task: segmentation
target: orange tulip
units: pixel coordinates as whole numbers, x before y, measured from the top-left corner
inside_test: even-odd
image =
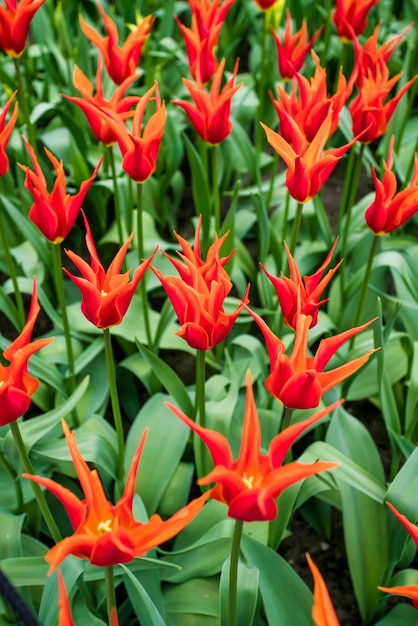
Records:
[[[324,290],[341,264],[342,260],[321,279],[322,274],[329,263],[338,241],[337,238],[322,265],[312,275],[301,277],[298,267],[285,242],[284,243],[286,249],[290,273],[290,278],[283,275],[279,278],[269,273],[264,266],[260,264],[265,273],[274,286],[286,325],[294,329],[296,325],[297,318],[299,312],[305,315],[309,315],[311,318],[310,328],[316,325],[318,318],[318,309],[329,300],[327,299],[320,300],[322,294]]]
[[[187,343],[193,348],[204,350],[210,349],[224,340],[232,328],[244,304],[248,302],[248,287],[241,302],[235,311],[230,314],[225,313],[223,306],[224,301],[232,288],[232,284],[229,276],[224,267],[233,254],[223,258],[220,257],[220,250],[228,233],[219,239],[216,235],[215,241],[209,248],[205,261],[201,258],[200,249],[200,239],[201,217],[195,232],[194,250],[186,240],[176,234],[177,239],[181,246],[183,252],[178,254],[184,263],[170,257],[163,251],[180,274],[180,277],[173,276],[163,277],[162,273],[153,266],[152,269],[161,282],[174,308],[181,326],[176,335],[184,338]]]
[[[132,299],[136,289],[156,251],[135,270],[130,281],[129,277],[130,271],[120,274],[121,267],[133,237],[133,232],[115,256],[106,272],[99,260],[87,219],[83,213],[86,230],[86,243],[91,259],[90,264],[72,251],[65,250],[66,254],[73,262],[81,273],[82,277],[73,276],[68,270],[64,269],[65,272],[81,291],[82,297],[81,309],[86,318],[95,326],[103,329],[112,327],[121,323]]]
[[[267,11],[273,7],[278,1],[279,0],[255,0],[255,2],[259,9],[263,11]]]
[[[312,617],[316,626],[340,626],[336,613],[329,595],[328,590],[319,570],[313,562],[309,554],[305,554],[314,580],[314,603],[312,611]]]
[[[13,422],[23,415],[28,409],[31,403],[31,397],[38,387],[40,382],[28,374],[28,359],[36,352],[52,342],[53,338],[40,339],[30,342],[34,326],[40,310],[37,297],[36,282],[34,278],[31,303],[27,321],[21,333],[8,347],[3,353],[3,358],[11,364],[5,367],[0,361],[0,426]]]
[[[118,46],[118,31],[115,23],[105,12],[102,6],[97,1],[97,5],[106,29],[107,36],[103,38],[89,25],[80,14],[80,22],[81,28],[84,34],[98,49],[103,56],[106,69],[109,75],[116,84],[120,85],[133,74],[135,74],[139,63],[143,46],[149,34],[155,19],[153,16],[144,17],[136,26],[134,30],[130,33],[122,46]]]
[[[15,91],[8,100],[0,114],[0,176],[2,176],[8,171],[9,161],[6,151],[9,140],[16,123],[18,115],[18,104],[16,103],[8,122],[6,124],[6,118],[14,98],[17,92]]]
[[[58,571],[59,595],[59,604],[58,602],[59,609],[58,622],[58,626],[74,626],[74,623],[72,617],[67,593],[63,576],[61,570]]]
[[[245,307],[254,319],[259,327],[267,344],[270,362],[270,373],[265,382],[267,390],[288,408],[295,409],[308,409],[317,407],[323,394],[356,372],[369,358],[375,350],[371,349],[364,355],[329,371],[323,371],[337,350],[347,341],[371,324],[376,318],[360,326],[348,330],[332,337],[322,339],[314,357],[308,356],[308,333],[312,320],[311,316],[298,313],[295,322],[295,337],[292,351],[289,357],[285,352],[285,345],[270,329],[259,315]]]
[[[183,529],[201,509],[207,497],[207,493],[192,501],[170,518],[164,521],[155,513],[146,524],[134,520],[132,509],[137,469],[148,431],[144,431],[132,461],[123,494],[119,501],[114,505],[107,500],[97,470],[91,470],[79,451],[74,434],[63,421],[63,429],[75,469],[84,495],[84,499],[79,499],[73,492],[51,479],[24,473],[24,477],[37,483],[49,490],[64,506],[74,531],[72,535],[65,538],[49,550],[45,557],[50,566],[50,573],[57,568],[69,554],[89,560],[91,564],[104,567],[132,561],[135,557],[143,556],[151,549],[167,541]]]
[[[5,7],[0,3],[0,49],[4,51],[9,57],[17,57],[21,55],[24,50],[31,22],[36,12],[46,0],[4,0]]]
[[[230,133],[232,129],[232,124],[230,119],[231,103],[232,98],[235,93],[241,86],[241,84],[235,85],[234,84],[238,69],[238,58],[232,75],[221,91],[221,85],[225,62],[223,58],[215,74],[208,94],[204,87],[203,83],[194,83],[187,79],[183,78],[183,83],[187,88],[196,106],[193,106],[190,102],[182,100],[172,101],[181,107],[186,111],[193,126],[200,137],[206,142],[211,145],[215,145],[221,143]]]
[[[226,438],[218,432],[200,426],[171,404],[166,403],[169,408],[201,438],[208,448],[214,464],[213,470],[206,476],[197,481],[202,485],[216,484],[209,492],[212,498],[228,505],[228,516],[234,519],[248,522],[257,521],[271,521],[277,517],[278,509],[276,500],[284,489],[310,476],[333,468],[338,464],[318,461],[311,464],[303,464],[299,462],[293,462],[283,465],[288,451],[296,440],[304,431],[327,415],[340,403],[337,402],[303,421],[288,427],[272,439],[267,454],[260,453],[261,439],[261,430],[253,395],[251,375],[248,370],[246,382],[246,401],[239,458],[234,459],[230,446]]]
[[[377,4],[380,0],[336,0],[336,8],[332,15],[333,20],[340,38],[347,41],[353,39],[353,34],[358,35],[362,33],[367,28],[367,20],[368,14],[372,7]]]

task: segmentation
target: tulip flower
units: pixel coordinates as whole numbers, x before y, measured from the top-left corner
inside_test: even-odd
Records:
[[[107,36],[103,38],[89,25],[80,14],[80,22],[81,28],[84,34],[98,49],[103,56],[106,69],[109,75],[117,85],[123,84],[126,79],[136,72],[140,59],[143,46],[150,33],[155,18],[152,16],[146,16],[137,24],[134,30],[130,33],[122,46],[118,46],[118,31],[115,23],[105,12],[102,6],[97,1],[97,5],[106,29]]]
[[[380,590],[391,594],[398,595],[411,599],[414,607],[418,610],[418,585],[402,585],[404,586],[386,587],[378,586]],[[406,516],[398,512],[396,508],[391,503],[387,502],[387,504],[394,514],[406,529],[414,541],[418,548],[418,526],[409,521]]]
[[[185,41],[186,49],[189,62],[189,70],[193,79],[204,84],[208,82],[212,77],[218,66],[214,51],[218,43],[219,34],[228,12],[235,0],[189,0],[191,12],[191,27],[189,28],[182,24],[176,16],[176,21]]]
[[[368,14],[372,7],[377,4],[380,0],[336,0],[336,8],[333,13],[332,18],[336,27],[337,33],[342,40],[348,41],[353,39],[353,33],[356,35],[363,33],[367,26],[367,20]]]
[[[322,25],[308,41],[307,18],[303,19],[301,28],[292,36],[292,17],[289,9],[286,10],[286,27],[282,39],[276,31],[272,28],[272,32],[276,45],[277,51],[279,72],[283,80],[288,80],[296,76],[303,66],[307,55],[322,31],[323,27]]]
[[[366,209],[365,218],[368,226],[375,234],[380,236],[393,231],[401,226],[413,216],[418,210],[418,157],[415,153],[415,162],[413,175],[410,184],[401,191],[397,192],[397,181],[395,173],[392,171],[393,163],[393,154],[394,136],[392,136],[389,147],[388,160],[383,162],[384,166],[384,173],[382,182],[379,180],[373,166],[372,170],[375,188],[375,198],[371,205]]]
[[[232,288],[232,284],[224,266],[232,256],[233,252],[227,257],[220,258],[220,250],[228,233],[219,238],[215,234],[215,241],[210,247],[205,261],[201,258],[200,247],[200,239],[201,217],[195,232],[194,250],[185,239],[175,233],[183,252],[178,254],[184,263],[170,257],[163,251],[164,255],[170,260],[179,273],[181,277],[171,276],[163,277],[162,273],[154,267],[150,267],[161,282],[176,312],[181,328],[176,334],[186,340],[190,347],[200,350],[210,349],[224,340],[230,331],[244,305],[248,300],[248,287],[245,293],[243,299],[235,311],[230,314],[225,313],[223,306],[224,301]]]
[[[314,603],[312,611],[312,616],[315,626],[340,626],[335,610],[329,595],[328,590],[320,572],[312,560],[309,554],[306,554],[306,558],[314,580]]]
[[[171,404],[165,404],[201,438],[208,448],[214,464],[213,470],[206,476],[197,481],[201,485],[217,484],[209,491],[212,498],[228,505],[228,516],[234,519],[247,522],[258,521],[271,521],[277,517],[278,509],[276,500],[284,489],[306,478],[336,467],[335,463],[317,461],[311,464],[303,464],[298,461],[283,465],[288,451],[298,437],[332,411],[341,402],[337,402],[303,421],[288,427],[271,440],[267,454],[260,453],[261,439],[261,430],[252,388],[250,371],[246,378],[246,401],[240,451],[238,458],[234,460],[231,448],[226,438],[218,432],[200,426]]]
[[[263,11],[267,11],[271,9],[277,2],[282,1],[280,0],[255,0],[255,2],[258,8]]]
[[[40,339],[30,342],[34,326],[40,310],[37,297],[36,282],[34,278],[31,304],[26,323],[21,333],[8,347],[3,353],[3,358],[10,363],[6,366],[0,362],[0,426],[13,422],[23,415],[28,409],[31,403],[31,397],[38,387],[40,383],[28,373],[28,360],[33,354],[52,342],[53,338]]]
[[[370,325],[376,318],[360,326],[350,329],[332,337],[322,339],[314,357],[308,356],[308,333],[312,320],[311,316],[298,313],[296,317],[294,345],[289,357],[285,352],[285,345],[270,329],[261,317],[247,307],[245,307],[254,319],[259,327],[267,344],[270,363],[270,374],[264,382],[268,391],[289,409],[310,409],[318,406],[323,395],[329,390],[356,372],[369,358],[375,350],[371,349],[367,353],[332,370],[324,371],[329,361],[343,344]]]
[[[146,524],[134,520],[132,508],[137,470],[148,431],[144,431],[132,461],[122,496],[115,505],[108,501],[98,474],[96,470],[91,470],[79,451],[74,434],[63,421],[63,429],[74,467],[85,498],[79,499],[72,491],[51,479],[24,473],[23,477],[33,481],[49,490],[64,506],[75,533],[59,542],[49,550],[45,557],[50,566],[50,573],[56,569],[69,554],[89,560],[91,564],[105,567],[132,561],[136,557],[145,556],[149,550],[170,539],[185,527],[201,509],[207,497],[207,493],[194,500],[170,518],[164,521],[155,513]]]
[[[32,20],[36,12],[46,0],[4,0],[5,7],[0,3],[0,49],[9,56],[15,58],[21,55],[24,50],[29,29]]]
[[[74,623],[72,617],[67,593],[63,576],[60,569],[58,572],[59,596],[59,604],[58,602],[59,609],[58,622],[58,626],[74,626]]]
[[[134,182],[141,183],[145,182],[156,170],[156,162],[163,135],[166,117],[165,103],[161,103],[157,82],[140,99],[135,109],[133,118],[131,132],[118,117],[108,112],[109,123],[115,135],[122,154],[122,168]],[[151,116],[142,131],[142,124],[146,108],[154,93],[155,91],[156,112]]]
[[[156,251],[135,270],[131,280],[129,276],[130,270],[121,275],[120,270],[130,244],[133,238],[133,232],[125,243],[116,254],[107,271],[103,267],[99,260],[88,222],[83,211],[83,215],[86,231],[86,242],[90,257],[90,264],[72,251],[65,250],[66,254],[73,262],[81,273],[82,277],[73,276],[68,270],[64,269],[65,272],[81,291],[82,297],[81,310],[87,319],[98,328],[105,329],[120,324],[128,308],[136,289]]]
[[[297,265],[286,243],[284,243],[286,249],[290,274],[290,278],[285,276],[277,277],[269,273],[264,266],[260,264],[265,273],[272,283],[276,292],[285,323],[291,328],[295,329],[297,319],[299,312],[305,315],[309,315],[311,318],[310,329],[317,324],[318,316],[318,309],[329,300],[327,299],[320,300],[322,294],[330,281],[341,264],[342,260],[322,278],[321,277],[325,269],[330,262],[332,256],[338,241],[337,238],[322,265],[311,276],[305,275],[302,279]]]
[[[96,75],[96,92],[93,96],[93,85],[78,66],[76,65],[74,71],[74,85],[81,94],[82,97],[73,97],[63,94],[63,97],[79,106],[84,113],[86,117],[91,129],[97,140],[107,146],[113,145],[117,141],[117,137],[112,128],[107,113],[108,112],[119,118],[122,123],[133,116],[135,112],[130,108],[139,102],[140,96],[125,96],[125,92],[129,87],[138,77],[134,74],[125,79],[114,92],[110,99],[106,99],[103,92],[102,69],[103,62],[101,56],[99,56],[98,67]]]
[[[173,102],[183,108],[188,115],[190,120],[198,135],[206,142],[211,145],[216,145],[222,142],[230,133],[232,129],[232,124],[230,120],[231,102],[232,98],[236,91],[240,88],[242,83],[235,85],[234,84],[238,69],[238,58],[231,77],[227,82],[221,91],[221,84],[225,63],[223,58],[215,74],[208,94],[204,87],[203,83],[194,83],[187,79],[183,78],[183,83],[187,88],[196,106],[193,106],[190,102],[182,100],[175,100]]]
[[[49,241],[55,244],[61,243],[67,236],[71,230],[76,220],[86,195],[101,165],[101,159],[88,180],[82,182],[78,193],[72,196],[67,193],[64,167],[62,161],[58,161],[54,155],[45,147],[45,151],[55,170],[56,178],[51,193],[48,192],[46,180],[38,162],[34,151],[25,138],[23,139],[30,156],[34,168],[33,172],[28,166],[18,165],[26,173],[25,186],[31,194],[34,200],[29,212],[29,217]]]
[[[16,90],[11,96],[0,113],[0,176],[2,176],[8,171],[9,161],[6,151],[9,140],[16,123],[18,115],[18,104],[16,103],[8,122],[6,124],[6,118],[12,103],[16,94]]]

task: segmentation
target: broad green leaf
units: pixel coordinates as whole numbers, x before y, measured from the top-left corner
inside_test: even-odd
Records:
[[[58,606],[57,602],[58,594],[58,577],[57,570],[48,575],[44,583],[41,605],[39,611],[39,618],[43,626],[56,626],[58,615]],[[62,572],[68,596],[70,596],[71,591],[82,574],[84,570],[84,561],[71,555],[61,563],[60,568]]]
[[[238,562],[236,601],[236,619],[233,624],[230,619],[230,607],[229,603],[230,595],[230,558],[228,558],[223,565],[221,573],[220,584],[220,620],[221,626],[235,626],[236,623],[242,626],[252,626],[257,603],[258,593],[259,572],[257,568],[253,567],[248,567],[242,562]]]
[[[0,552],[2,559],[6,559],[22,556],[22,547],[21,538],[22,528],[25,516],[23,515],[14,515],[5,511],[0,511]]]
[[[219,625],[219,586],[218,579],[213,577],[207,577],[203,578],[195,578],[180,584],[166,584],[164,590],[164,602],[166,610],[166,617],[168,626],[175,624],[200,624],[205,625],[214,621],[215,624]]]
[[[375,626],[416,626],[416,609],[411,605],[403,604],[399,604],[392,609],[384,618],[375,623]]]
[[[153,603],[151,599],[141,584],[131,571],[125,566],[122,563],[120,566],[128,578],[124,581],[126,585],[133,585],[140,602],[140,608],[136,607],[137,612],[140,616],[140,623],[144,626],[165,626],[165,623],[159,612]]]

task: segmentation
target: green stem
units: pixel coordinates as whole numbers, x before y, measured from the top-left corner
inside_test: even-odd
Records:
[[[141,264],[145,255],[144,248],[143,217],[143,187],[141,183],[137,183],[137,225],[138,259],[139,264]],[[146,275],[143,276],[140,282],[140,289],[142,300],[144,323],[146,338],[148,347],[152,350],[153,344],[149,314],[148,296],[146,286]]]
[[[377,235],[374,235],[373,241],[370,249],[367,263],[366,268],[363,279],[362,287],[358,303],[356,312],[352,326],[355,327],[357,326],[360,320],[368,287],[370,277],[373,265],[374,256],[379,238]],[[354,343],[355,337],[352,337],[350,341],[349,348],[350,350],[352,348]]]
[[[275,152],[273,158],[272,169],[271,167],[270,183],[266,201],[266,207],[267,211],[269,211],[272,199],[274,189],[274,185],[277,173],[278,164],[279,156],[277,152]]]
[[[237,593],[238,569],[240,549],[240,545],[244,522],[236,519],[232,541],[230,561],[229,584],[229,626],[236,626],[237,606]]]
[[[347,196],[347,203],[344,210],[346,215],[346,219],[341,246],[341,257],[345,258],[349,232],[352,210],[356,197],[360,176],[362,165],[362,160],[365,147],[365,144],[361,144],[360,150],[351,173],[350,177],[346,176],[344,183],[344,187],[347,185],[349,189]]]
[[[113,146],[109,146],[108,149],[109,161],[111,169],[112,179],[113,184],[114,200],[115,216],[117,227],[119,245],[122,246],[124,242],[122,224],[120,203],[120,199],[118,183]]]
[[[282,241],[286,240],[287,232],[287,225],[291,198],[290,194],[287,190],[285,202],[283,221],[282,226]],[[277,268],[280,269],[282,268]]]
[[[53,267],[54,279],[57,297],[62,319],[64,333],[67,353],[69,377],[68,381],[69,391],[71,395],[75,389],[75,374],[74,357],[71,338],[71,329],[69,323],[66,302],[63,276],[62,269],[61,246],[60,244],[52,244]],[[75,410],[73,411],[74,427],[78,426],[78,418]]]
[[[105,352],[110,396],[114,421],[115,428],[117,436],[118,450],[118,464],[117,466],[118,478],[122,484],[124,476],[124,436],[122,420],[116,381],[116,377],[111,340],[110,328],[104,328],[103,332],[105,347]]]
[[[297,207],[294,221],[292,229],[291,239],[289,247],[290,254],[293,256],[295,251],[298,238],[299,234],[302,217],[303,207],[303,203],[298,203]]]
[[[282,431],[289,427],[290,425],[292,416],[294,409],[288,408],[290,407],[285,407],[282,421],[280,430]]]
[[[113,565],[104,568],[105,572],[106,601],[107,612],[108,616],[108,622],[109,626],[112,626],[112,613],[117,610],[116,607],[115,581],[114,578],[114,570]]]
[[[4,208],[0,205],[0,236],[4,254],[10,277],[12,281],[16,303],[19,323],[22,329],[25,323],[25,314],[22,296],[19,288],[16,270],[10,251],[8,238],[5,230],[2,213]]]
[[[213,208],[215,230],[219,235],[221,223],[220,202],[220,195],[218,175],[217,145],[211,146],[212,181]]]
[[[325,31],[323,39],[323,46],[320,57],[320,63],[321,67],[326,67],[326,56],[328,49],[330,36],[331,26],[331,11],[334,4],[332,0],[328,0],[326,9],[327,17],[325,21]]]
[[[16,78],[18,89],[18,98],[26,125],[29,143],[33,148],[35,152],[37,156],[37,147],[35,131],[30,119],[30,111],[27,96],[27,90],[24,83],[21,70],[20,58],[14,56],[13,60],[15,68]]]
[[[206,350],[197,350],[196,355],[196,403],[195,410],[196,420],[202,428],[206,428],[206,415],[205,392],[206,370]],[[197,462],[199,477],[207,475],[206,451],[206,447],[202,439],[199,437],[200,447],[200,453]]]
[[[259,122],[263,120],[265,111],[265,96],[266,78],[267,34],[269,29],[270,19],[270,12],[265,10],[262,34],[260,68],[260,75],[257,87],[257,94],[259,101],[257,116],[257,125],[255,131],[256,159],[258,166],[257,168],[258,184],[261,185],[261,180],[260,163],[264,132]]]
[[[40,510],[51,535],[56,544],[62,539],[62,538],[45,498],[44,494],[39,484],[32,481],[30,481],[36,499]],[[31,462],[25,447],[17,421],[10,422],[10,427],[18,453],[26,473],[33,475],[35,475],[34,469]]]
[[[342,220],[345,214],[346,208],[348,201],[348,196],[350,191],[353,174],[354,165],[355,161],[355,149],[356,148],[352,147],[349,152],[344,181],[343,190],[340,203],[339,211],[336,228],[336,233],[339,234],[341,227]]]

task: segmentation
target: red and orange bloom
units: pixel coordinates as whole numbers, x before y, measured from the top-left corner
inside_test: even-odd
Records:
[[[13,422],[23,415],[28,409],[31,403],[31,397],[38,387],[40,382],[28,374],[28,359],[36,352],[52,342],[53,338],[40,339],[30,342],[31,337],[36,320],[40,310],[37,297],[36,282],[34,278],[31,303],[27,321],[21,333],[8,347],[3,353],[3,358],[11,364],[5,367],[0,361],[0,426]]]
[[[187,55],[189,62],[189,70],[193,79],[204,84],[212,78],[218,66],[214,51],[217,46],[220,32],[228,12],[235,0],[189,0],[190,7],[192,16],[191,21],[191,27],[189,28],[184,25],[176,18],[177,23],[185,41]]]
[[[114,92],[109,100],[105,98],[103,90],[102,71],[103,60],[99,55],[98,67],[96,75],[96,91],[95,95],[93,85],[78,66],[76,65],[74,71],[74,85],[80,93],[82,97],[73,97],[65,95],[62,96],[78,105],[84,113],[86,117],[91,129],[97,140],[107,146],[113,145],[117,141],[117,137],[112,126],[109,122],[108,112],[117,117],[123,122],[133,116],[135,112],[130,108],[136,105],[140,101],[140,96],[125,96],[125,92],[129,87],[138,77],[134,74],[128,77]]]
[[[80,14],[80,22],[81,28],[84,34],[98,49],[103,56],[106,69],[109,75],[117,85],[121,85],[127,78],[136,73],[144,44],[148,37],[155,18],[152,16],[146,16],[137,24],[135,28],[128,36],[122,46],[118,46],[118,31],[115,23],[105,12],[102,6],[97,1],[97,5],[106,29],[107,36],[103,38],[89,25]]]
[[[323,27],[322,25],[312,37],[308,40],[307,22],[306,18],[303,19],[301,28],[292,36],[292,17],[289,9],[286,10],[286,27],[284,33],[283,40],[273,28],[272,32],[276,44],[279,70],[282,79],[287,80],[293,78],[302,69],[307,55],[322,31]]]
[[[73,262],[81,273],[82,277],[73,276],[68,270],[64,269],[65,272],[81,291],[82,297],[81,309],[85,317],[98,328],[106,329],[121,323],[132,299],[136,289],[156,251],[136,269],[130,280],[130,270],[122,274],[120,272],[126,254],[133,237],[133,232],[116,255],[106,272],[103,267],[98,256],[87,219],[83,213],[86,230],[86,242],[90,257],[90,264],[72,251],[65,250],[66,254]]]
[[[328,414],[340,403],[337,402],[303,421],[288,427],[272,439],[267,454],[260,453],[261,439],[261,430],[253,393],[250,373],[248,370],[246,382],[246,401],[240,451],[238,458],[234,460],[228,440],[219,433],[203,427],[196,423],[174,406],[167,403],[168,407],[199,436],[209,449],[214,465],[213,470],[206,476],[197,480],[200,485],[217,484],[209,491],[212,498],[226,504],[228,508],[228,516],[234,519],[248,522],[257,521],[270,521],[275,519],[278,513],[278,509],[276,500],[284,489],[306,478],[336,467],[335,463],[317,461],[311,464],[303,464],[298,461],[283,465],[287,453],[298,437]]]
[[[157,82],[140,99],[135,109],[130,132],[126,126],[120,119],[109,112],[109,122],[115,135],[122,154],[122,168],[134,182],[141,183],[145,182],[156,170],[156,163],[165,125],[166,117],[165,103],[161,102]],[[151,116],[142,130],[143,120],[146,108],[155,93],[156,111]]]
[[[59,604],[58,602],[59,609],[58,622],[58,626],[74,626],[70,608],[66,589],[65,584],[61,570],[58,571],[59,595]]]
[[[385,592],[406,597],[412,600],[414,606],[418,611],[418,585],[402,585],[404,586],[386,587],[378,587],[380,590]],[[387,502],[387,504],[391,510],[408,532],[410,534],[416,545],[418,548],[418,527],[407,519],[407,517],[399,512],[397,510],[391,503]]]
[[[327,364],[341,346],[372,323],[376,318],[360,326],[350,329],[332,337],[322,339],[314,357],[308,356],[308,334],[312,319],[311,316],[299,313],[296,317],[294,345],[289,357],[285,352],[286,348],[282,341],[274,334],[260,316],[246,307],[248,311],[255,320],[261,331],[267,344],[270,362],[270,374],[265,381],[266,389],[289,409],[310,409],[318,406],[323,395],[329,390],[343,381],[357,371],[369,358],[375,350],[371,349],[367,353],[332,370],[324,371]]]
[[[255,2],[259,9],[263,11],[267,11],[271,9],[279,0],[255,0]]]
[[[367,26],[367,20],[368,14],[372,7],[377,4],[380,0],[336,0],[336,8],[332,15],[333,20],[339,37],[343,40],[348,41],[353,39],[353,34],[358,35],[364,32]]]
[[[194,250],[187,241],[177,234],[176,235],[182,249],[182,253],[178,253],[182,262],[169,256],[163,251],[165,255],[179,272],[180,276],[170,276],[164,277],[160,271],[153,266],[152,269],[161,282],[173,306],[179,321],[181,328],[176,334],[184,339],[193,348],[200,350],[211,349],[226,338],[244,305],[248,302],[248,287],[241,302],[234,312],[230,314],[226,313],[223,306],[225,300],[232,288],[232,283],[229,276],[224,267],[234,252],[227,257],[220,258],[220,250],[228,233],[219,238],[215,234],[215,242],[210,246],[205,260],[201,259],[200,244],[201,217],[195,232]]]
[[[232,129],[232,124],[230,119],[231,105],[232,97],[241,86],[241,84],[233,85],[238,71],[238,58],[231,77],[227,82],[221,91],[221,85],[225,63],[223,58],[215,74],[208,94],[202,82],[194,83],[187,79],[183,78],[184,85],[186,86],[194,102],[194,107],[189,101],[179,100],[172,101],[185,110],[194,128],[199,136],[206,142],[211,145],[216,145],[220,143],[229,136]]]
[[[16,123],[18,115],[18,104],[16,103],[7,123],[6,122],[6,118],[12,103],[17,92],[15,91],[4,106],[0,114],[0,176],[2,176],[8,171],[9,161],[6,151],[9,140]]]
[[[67,236],[71,230],[77,218],[86,195],[99,170],[101,163],[101,159],[89,179],[82,182],[78,193],[72,196],[66,192],[66,180],[63,162],[58,160],[46,147],[45,151],[55,170],[56,178],[51,193],[48,192],[46,180],[38,162],[34,151],[27,141],[23,138],[31,159],[34,170],[19,163],[19,167],[26,173],[25,186],[31,194],[34,201],[29,212],[29,217],[49,241],[55,244],[61,243]]]
[[[272,283],[277,295],[279,303],[286,325],[294,329],[296,326],[297,318],[299,313],[310,316],[311,320],[310,329],[317,324],[319,308],[329,300],[327,299],[320,300],[323,292],[343,261],[342,260],[321,279],[323,273],[330,262],[339,238],[337,238],[324,261],[314,274],[310,275],[305,275],[302,280],[297,263],[290,252],[285,241],[284,244],[286,249],[290,273],[290,277],[283,276],[277,277],[269,273],[264,266],[260,264],[265,273]]]
[[[370,229],[377,235],[383,235],[397,229],[412,217],[418,210],[418,157],[415,153],[414,171],[410,184],[404,189],[397,193],[397,181],[395,173],[392,171],[393,163],[393,154],[394,136],[392,136],[389,147],[388,158],[387,162],[383,161],[384,169],[384,173],[382,182],[377,176],[374,167],[372,167],[375,189],[375,199],[365,212],[365,219]]]
[[[70,453],[84,496],[81,501],[72,491],[51,479],[29,474],[22,475],[48,489],[64,506],[75,533],[63,539],[49,550],[45,557],[50,566],[50,572],[56,569],[69,554],[89,560],[91,564],[105,567],[132,561],[136,557],[143,556],[151,549],[173,537],[189,523],[201,509],[207,498],[206,494],[194,500],[164,522],[156,513],[145,523],[137,522],[133,516],[132,508],[137,470],[148,431],[144,431],[132,461],[124,491],[118,502],[114,505],[108,501],[98,474],[96,470],[91,470],[79,451],[74,434],[63,420],[63,428]]]
[[[5,7],[0,3],[0,49],[6,53],[9,57],[17,57],[21,55],[24,50],[31,22],[34,16],[37,11],[46,0],[4,0]]]
[[[315,626],[340,626],[334,607],[330,598],[328,590],[320,572],[312,560],[309,554],[306,554],[306,558],[314,580],[314,603],[312,611],[312,616]]]

